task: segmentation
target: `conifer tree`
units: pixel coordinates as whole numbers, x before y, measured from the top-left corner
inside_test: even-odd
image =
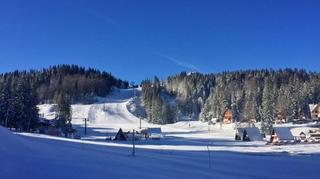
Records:
[[[57,123],[57,127],[61,129],[65,134],[65,135],[72,130],[72,126],[71,122],[72,118],[72,114],[71,103],[69,95],[62,93],[58,94],[56,100],[57,108],[57,112],[56,117]]]
[[[272,81],[268,78],[266,78],[265,81],[263,90],[262,107],[261,115],[262,117],[261,126],[261,130],[266,134],[270,134],[272,127],[273,120],[275,117],[276,111],[275,113],[275,109],[274,94],[271,92],[273,91],[272,86]]]

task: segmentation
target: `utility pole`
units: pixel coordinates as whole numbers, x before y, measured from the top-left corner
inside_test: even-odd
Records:
[[[141,120],[142,120],[140,115],[139,120],[140,118],[140,124],[139,129],[141,129]]]
[[[135,131],[133,128],[132,141],[133,145],[132,152],[132,156],[135,157]]]
[[[208,160],[209,168],[210,170],[211,168],[211,155],[209,145],[207,145],[208,154],[208,158],[209,162]]]
[[[84,134],[87,135],[87,123],[88,119],[86,118],[84,118],[85,129]]]

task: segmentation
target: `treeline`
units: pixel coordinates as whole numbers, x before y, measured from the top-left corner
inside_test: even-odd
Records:
[[[207,121],[213,118],[222,119],[224,112],[228,109],[232,111],[233,117],[236,121],[248,121],[252,119],[259,121],[267,121],[274,120],[279,113],[288,121],[304,116],[310,117],[308,103],[320,103],[320,74],[316,72],[307,72],[304,70],[293,69],[275,70],[265,70],[254,70],[227,72],[215,74],[186,73],[184,72],[174,76],[169,77],[166,81],[160,83],[160,90],[154,90],[154,87],[142,89],[142,94],[151,94],[150,89],[155,93],[155,96],[165,93],[169,94],[174,98],[177,105],[174,114],[185,116],[189,118]],[[154,118],[155,115],[158,119],[163,119],[162,123],[167,123],[166,116],[162,116],[157,113],[148,114]],[[152,106],[147,108],[153,109],[151,98],[147,98],[143,97],[143,102]]]
[[[38,117],[38,110],[36,105],[40,103],[55,103],[63,96],[68,96],[69,103],[84,102],[92,102],[94,96],[104,97],[110,93],[113,87],[122,88],[128,88],[128,82],[115,78],[109,73],[90,68],[87,69],[76,65],[58,65],[42,70],[20,71],[16,71],[8,73],[0,74],[0,124],[6,126],[24,130],[29,130],[35,128]]]
[[[142,95],[141,93],[142,102],[145,108],[148,118],[148,122],[160,124],[172,123],[175,122],[176,114],[175,106],[171,104],[170,103],[170,95],[166,93],[165,89],[158,78],[156,76],[153,81],[149,80],[146,80],[142,82]]]
[[[36,128],[38,120],[38,109],[36,105],[38,104],[38,100],[36,92],[34,86],[32,86],[30,82],[30,78],[23,76],[19,77],[15,76],[14,78],[10,78],[5,81],[1,78],[0,85],[0,125],[12,128],[16,128],[18,130],[25,131],[29,131]]]
[[[21,71],[17,71],[0,75],[0,85],[3,86],[14,81],[21,78],[26,78],[31,86],[36,90],[39,102],[44,103],[50,103],[61,94],[69,94],[72,103],[79,102],[83,102],[90,99],[95,96],[103,97],[110,93],[113,87],[122,88],[127,88],[129,84],[127,81],[123,81],[114,77],[110,73],[104,72],[91,68],[86,69],[86,68],[75,65],[57,65],[59,66],[54,66],[41,70]]]

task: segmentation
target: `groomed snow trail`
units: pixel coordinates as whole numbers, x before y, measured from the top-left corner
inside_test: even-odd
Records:
[[[150,127],[161,127],[166,137],[159,141],[137,141],[137,148],[160,150],[195,151],[208,151],[207,145],[211,151],[225,151],[259,153],[267,152],[270,153],[281,153],[300,154],[319,153],[320,149],[320,144],[316,144],[312,145],[308,144],[280,146],[266,146],[264,142],[240,142],[234,141],[235,131],[233,125],[223,125],[221,130],[220,125],[209,126],[205,123],[197,121],[182,121],[174,124],[162,125],[157,125],[148,123],[142,119],[141,124],[143,128]],[[132,147],[130,141],[126,142],[120,142],[106,141],[106,139],[115,135],[117,131],[121,128],[125,131],[131,131],[139,128],[139,121],[141,120],[129,112],[126,105],[135,94],[139,95],[140,90],[125,89],[127,90],[115,90],[112,94],[105,98],[99,98],[97,103],[90,105],[72,105],[73,115],[72,122],[77,129],[79,133],[85,141],[76,140],[32,134],[21,134],[23,135],[58,140],[66,140],[72,142],[80,142],[105,146],[115,146],[128,148]],[[88,126],[88,134],[84,137],[84,118],[89,119]],[[45,108],[41,111],[50,111],[50,106],[44,105],[39,108]]]
[[[88,124],[89,128],[103,128],[108,129],[107,131],[114,133],[120,128],[126,131],[131,131],[140,127],[140,120],[142,128],[153,127],[161,127],[164,132],[173,131],[182,131],[186,132],[189,130],[180,129],[175,126],[150,124],[144,119],[140,119],[129,112],[127,105],[132,97],[135,95],[139,95],[140,92],[139,89],[117,89],[112,94],[105,98],[99,98],[98,103],[90,105],[72,105],[73,113],[73,119],[71,123],[84,126],[83,118],[88,118],[89,122]]]
[[[21,133],[17,136],[0,127],[0,179],[31,178],[38,179],[73,178],[81,179],[94,178],[152,178],[161,179],[186,178],[190,179],[199,178],[224,178],[228,179],[233,178],[272,178],[276,179],[289,178],[295,179],[304,178],[317,178],[317,174],[312,166],[316,166],[320,159],[320,144],[307,145],[267,146],[262,143],[240,142],[234,141],[234,130],[232,125],[224,125],[221,130],[219,125],[208,128],[207,124],[196,121],[188,122],[184,121],[173,124],[160,126],[166,134],[165,138],[159,141],[136,141],[136,157],[131,157],[132,147],[131,141],[124,142],[106,141],[106,135],[113,135],[120,127],[126,130],[138,129],[139,119],[131,114],[127,109],[126,104],[132,96],[132,90],[121,90],[114,92],[109,98],[99,99],[99,103],[91,105],[73,105],[73,124],[83,135],[83,118],[89,118],[88,135],[81,140],[28,133]],[[48,111],[48,116],[52,117],[51,105],[40,106],[41,111]],[[159,126],[142,121],[142,127]],[[212,158],[207,158],[209,153]]]

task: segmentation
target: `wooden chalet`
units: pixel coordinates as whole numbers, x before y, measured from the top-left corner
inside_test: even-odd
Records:
[[[270,140],[271,143],[274,144],[281,144],[294,143],[295,141],[294,137],[291,132],[289,127],[274,127],[272,133]]]
[[[260,131],[257,127],[238,127],[236,131],[235,140],[250,141],[261,141],[263,140],[262,135]]]
[[[232,111],[228,109],[226,109],[226,111],[224,113],[223,117],[223,121],[225,124],[229,124],[233,122],[233,118]]]
[[[320,104],[309,104],[309,107],[311,115],[311,119],[319,119],[320,117]]]

